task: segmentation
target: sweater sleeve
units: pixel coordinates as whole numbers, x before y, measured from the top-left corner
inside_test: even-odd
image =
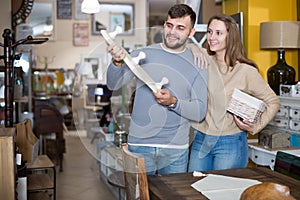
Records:
[[[279,110],[280,106],[280,102],[279,98],[275,93],[265,81],[256,69],[253,68],[253,70],[248,70],[248,78],[247,83],[252,83],[248,85],[249,87],[249,91],[252,95],[261,100],[265,103],[265,109],[261,116],[258,120],[255,125],[254,130],[251,134],[255,134],[262,130],[273,118]]]
[[[201,69],[199,74],[196,78],[192,86],[191,96],[190,100],[186,100],[178,99],[177,105],[174,109],[174,111],[186,119],[194,121],[199,122],[203,120],[206,114],[207,110],[207,103],[208,93],[207,88],[208,74],[207,69]]]
[[[112,63],[110,63],[108,67],[107,74],[107,85],[110,90],[117,90],[121,88],[122,86],[128,82],[133,79],[134,75],[133,74],[129,69],[126,64],[123,63],[122,66],[118,67],[116,66]]]

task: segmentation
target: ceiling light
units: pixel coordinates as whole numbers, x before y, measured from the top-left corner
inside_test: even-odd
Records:
[[[100,5],[98,1],[99,0],[84,0],[81,5],[81,12],[89,14],[98,13],[100,10]]]

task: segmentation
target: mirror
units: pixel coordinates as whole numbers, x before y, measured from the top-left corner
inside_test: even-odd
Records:
[[[134,5],[132,4],[122,4],[116,3],[118,4],[110,3],[100,3],[100,12],[93,15],[92,22],[92,34],[95,35],[101,35],[100,31],[104,29],[110,32],[114,31],[116,26],[121,26],[123,30],[123,32],[119,35],[133,35],[134,31]]]
[[[28,19],[29,21],[29,25],[32,27],[33,31],[33,37],[48,37],[50,41],[51,40],[54,40],[55,36],[55,12],[56,14],[55,7],[55,1],[49,0],[35,0],[33,4],[32,10],[30,14]]]

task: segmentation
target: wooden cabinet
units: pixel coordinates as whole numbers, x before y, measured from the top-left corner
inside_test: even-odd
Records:
[[[15,200],[16,194],[16,174],[15,153],[15,144],[14,140],[15,134],[15,128],[8,128],[0,127],[0,181],[0,195],[1,199],[10,200]]]
[[[51,160],[49,159],[47,155],[39,155],[34,161],[34,162],[27,165],[27,183],[28,199],[31,200],[36,200],[34,199],[42,200],[47,199],[47,200],[51,199],[55,200],[56,198],[56,173],[55,166]]]

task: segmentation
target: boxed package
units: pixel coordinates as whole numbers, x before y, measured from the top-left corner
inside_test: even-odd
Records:
[[[289,132],[278,129],[271,129],[265,128],[267,129],[263,129],[258,135],[258,144],[263,146],[266,148],[282,148],[289,147],[290,145],[290,134]]]
[[[228,106],[227,111],[236,115],[253,123],[255,123],[260,116],[263,112],[265,108],[265,103],[262,101],[239,90],[235,88]]]
[[[282,84],[280,84],[280,96],[296,97],[300,97],[300,82],[297,83],[292,85]]]

